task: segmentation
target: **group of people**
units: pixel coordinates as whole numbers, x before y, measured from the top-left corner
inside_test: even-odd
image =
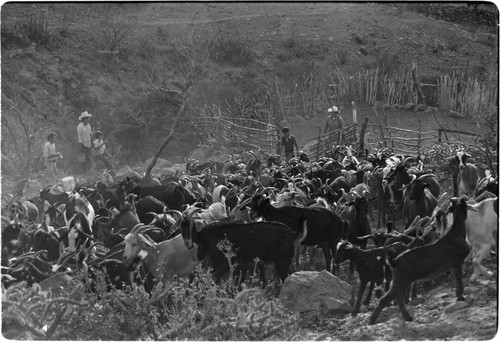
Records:
[[[93,159],[97,167],[97,163],[102,163],[106,170],[113,172],[113,167],[108,158],[112,158],[111,154],[107,151],[104,140],[104,136],[102,132],[98,131],[93,134],[89,119],[93,116],[85,110],[79,117],[79,123],[77,127],[78,146],[77,158],[81,166],[82,173],[86,173],[92,169]],[[52,132],[47,136],[47,141],[43,147],[43,154],[45,162],[47,180],[53,185],[56,181],[56,162],[63,157],[61,153],[56,151],[55,145],[56,133]],[[294,157],[295,153],[299,154],[299,148],[295,136],[291,135],[289,127],[282,127],[283,134],[279,148],[280,156],[283,150],[285,161],[287,162]],[[335,130],[340,130],[339,146],[342,144],[342,131],[344,123],[337,105],[327,109],[328,114],[324,129],[324,134],[328,133]],[[91,138],[94,134],[94,140]]]
[[[342,145],[342,136],[344,124],[343,118],[340,116],[340,112],[338,106],[331,106],[327,111],[329,114],[326,120],[324,130],[324,134],[326,134],[339,129],[339,140],[338,145]],[[289,127],[283,127],[282,130],[283,135],[281,139],[281,143],[279,149],[280,156],[283,150],[284,154],[285,160],[288,163],[290,159],[294,157],[294,151],[295,149],[298,155],[299,149],[296,140],[295,136],[291,135]]]
[[[79,123],[77,127],[77,134],[78,144],[77,159],[80,164],[82,173],[90,172],[94,161],[96,168],[100,162],[106,170],[113,172],[114,168],[108,158],[113,158],[106,148],[104,140],[104,134],[100,131],[92,132],[92,128],[89,122],[92,115],[85,110],[79,117]],[[46,175],[47,181],[51,184],[55,184],[57,179],[56,175],[57,171],[57,160],[63,158],[61,152],[56,152],[55,141],[57,136],[55,132],[50,132],[47,137],[47,141],[43,146],[43,155],[45,162]]]

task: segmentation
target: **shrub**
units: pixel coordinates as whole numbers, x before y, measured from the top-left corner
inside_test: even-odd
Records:
[[[226,63],[233,66],[243,67],[248,65],[253,62],[255,58],[255,54],[249,48],[246,44],[238,40],[230,38],[223,38],[218,40],[212,52],[211,57],[218,62],[222,63]]]
[[[304,59],[312,57],[319,59],[324,59],[324,55],[329,51],[329,47],[327,43],[325,43],[314,41],[307,41],[307,42],[294,39],[295,38],[289,38],[284,41],[283,45],[284,51],[279,53],[277,57],[280,61],[285,62],[291,61],[294,58],[300,59]]]
[[[31,15],[28,20],[25,28],[27,37],[33,42],[39,45],[44,46],[50,47],[53,41],[53,37],[51,33],[48,28],[48,17],[47,12],[42,13],[38,12]]]
[[[395,73],[402,63],[397,54],[390,52],[384,49],[385,50],[379,51],[379,50],[375,52],[375,60],[370,66],[373,68],[379,68],[381,74],[391,74]]]
[[[1,26],[1,43],[2,49],[8,49],[13,46],[17,46],[22,48],[30,46],[30,42],[22,32],[16,31],[16,26],[12,26],[2,23]]]
[[[172,288],[171,297],[171,302],[168,309],[167,321],[160,336],[161,339],[176,340],[193,340],[201,338],[205,340],[264,340],[268,339],[277,340],[286,340],[297,339],[299,335],[298,316],[289,312],[280,304],[276,298],[268,298],[262,290],[254,288],[250,289],[245,289],[234,296],[236,292],[234,286],[227,282],[218,286],[213,283],[208,273],[198,270],[195,280],[190,284],[180,281],[179,286]]]
[[[349,54],[347,50],[343,49],[340,50],[336,52],[336,60],[339,65],[345,65],[348,61]]]

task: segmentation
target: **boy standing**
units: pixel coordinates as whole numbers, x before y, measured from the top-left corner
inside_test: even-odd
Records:
[[[280,153],[281,155],[281,151],[283,148],[285,155],[285,161],[288,163],[290,159],[294,157],[294,146],[298,154],[299,149],[295,138],[293,135],[290,135],[290,129],[286,127],[282,129],[283,135],[281,140]]]
[[[62,158],[62,154],[60,152],[56,152],[55,147],[55,141],[56,135],[54,132],[50,132],[47,138],[47,142],[43,146],[43,156],[45,161],[46,173],[46,177],[50,184],[56,184],[56,160]]]
[[[107,171],[112,171],[109,173],[113,172],[114,169],[112,165],[107,158],[107,157],[112,158],[111,154],[110,154],[106,148],[105,143],[103,139],[103,134],[100,130],[95,133],[94,148],[94,157],[96,164],[96,169],[97,167],[97,161],[100,161],[105,167]]]

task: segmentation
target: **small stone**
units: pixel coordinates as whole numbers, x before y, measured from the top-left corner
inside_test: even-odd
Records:
[[[418,104],[417,107],[418,111],[425,111],[427,108],[428,107],[424,104]]]
[[[486,290],[486,294],[487,296],[496,297],[497,295],[498,290],[497,290],[496,286],[493,286],[493,284],[491,285],[489,285]]]
[[[414,103],[409,102],[405,104],[404,108],[406,111],[410,111],[414,109],[415,105]]]
[[[463,301],[457,301],[457,302],[449,306],[445,309],[445,314],[449,314],[464,308],[468,307],[469,305],[467,302]]]
[[[464,288],[464,294],[468,295],[469,294],[478,293],[476,292],[480,291],[480,288],[476,286],[468,286]]]
[[[448,114],[448,116],[452,117],[453,118],[463,119],[464,117],[464,115],[456,111],[452,110],[450,110]]]
[[[440,293],[433,296],[437,298],[442,298],[449,297],[450,294],[446,292],[444,292]]]

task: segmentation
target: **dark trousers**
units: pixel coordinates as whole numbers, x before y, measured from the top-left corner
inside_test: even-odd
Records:
[[[90,147],[82,147],[82,151],[85,155],[85,160],[82,164],[82,168],[84,172],[88,171],[91,169],[92,163],[92,148]]]
[[[97,164],[99,160],[103,165],[104,163],[105,168],[107,171],[111,171],[114,169],[112,165],[109,160],[108,160],[104,154],[98,156],[94,156],[94,158],[96,165],[96,170],[98,166]]]

